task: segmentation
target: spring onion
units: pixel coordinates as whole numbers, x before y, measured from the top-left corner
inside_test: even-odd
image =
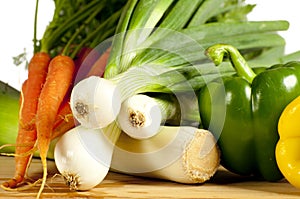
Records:
[[[175,97],[167,94],[154,97],[149,96],[144,94],[138,94],[128,98],[122,103],[121,107],[120,112],[117,119],[119,125],[122,130],[130,136],[136,139],[146,139],[153,136],[158,132],[159,132],[160,126],[164,124],[167,120],[173,120],[174,124],[177,119],[177,125],[181,125],[179,119],[177,118],[180,114],[179,105]]]
[[[96,76],[92,76],[80,82],[72,89],[70,104],[72,112],[77,120],[84,126],[90,128],[101,128],[105,127],[109,124],[114,121],[116,117],[119,112],[121,104],[121,100],[119,91],[115,84],[108,80]]]
[[[102,128],[115,120],[120,111],[121,103],[129,97],[139,93],[150,92],[157,92],[174,93],[186,91],[191,91],[204,85],[208,81],[210,81],[222,75],[233,75],[232,71],[225,71],[221,74],[217,71],[210,71],[210,73],[202,76],[197,76],[197,83],[192,86],[189,83],[193,78],[189,80],[182,74],[195,73],[197,69],[192,70],[192,67],[186,67],[180,71],[163,68],[158,66],[149,67],[145,66],[143,67],[133,67],[112,79],[107,79],[93,76],[83,79],[73,88],[70,100],[70,103],[74,116],[83,126],[91,128]],[[197,75],[200,75],[199,70]]]
[[[119,139],[116,144],[111,164],[111,170],[128,174],[155,178],[159,178],[181,183],[203,183],[212,177],[218,169],[220,162],[220,153],[214,137],[209,131],[188,126],[162,126],[160,132],[151,138],[140,140],[134,139],[125,134],[121,134]]]
[[[55,146],[54,152],[55,164],[60,173],[71,190],[87,190],[91,189],[101,182],[106,176],[109,170],[115,142],[119,136],[117,136],[121,131],[114,123],[103,129],[96,129],[86,128],[80,125],[65,133],[57,142]]]

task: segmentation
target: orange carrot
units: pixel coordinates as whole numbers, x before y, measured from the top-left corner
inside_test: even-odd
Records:
[[[52,136],[52,140],[66,132],[72,128],[75,127],[75,120],[72,113],[69,102],[68,100],[67,102],[63,103],[56,117],[56,118],[55,122],[53,126]]]
[[[37,138],[37,134],[35,126],[35,118],[38,104],[38,100],[41,90],[46,78],[48,66],[50,61],[50,56],[46,53],[35,53],[29,63],[28,68],[28,79],[23,83],[21,91],[20,100],[19,120],[18,133],[16,142],[15,163],[15,173],[13,178],[3,183],[1,187],[10,188],[15,188],[19,183],[23,182],[30,160],[32,155],[28,155],[24,156],[23,154],[25,154],[32,150],[35,142]]]
[[[22,128],[29,130],[31,130],[35,128],[35,117],[37,109],[39,95],[40,95],[41,91],[47,75],[48,66],[50,61],[50,57],[47,53],[41,52],[34,54],[28,66],[28,75],[27,84],[25,89],[22,94],[23,96],[23,101],[20,108],[19,121]]]
[[[37,112],[36,117],[37,141],[37,145],[42,163],[43,167],[43,175],[42,184],[39,191],[38,196],[39,197],[45,185],[47,176],[47,162],[46,160],[48,151],[52,136],[52,131],[56,118],[59,108],[69,88],[72,83],[75,66],[74,61],[70,57],[62,55],[58,55],[52,59],[49,65],[48,74],[44,85],[41,92],[39,99]]]
[[[74,85],[78,83],[80,81],[85,78],[88,73],[95,62],[99,59],[100,55],[100,52],[97,50],[87,47],[83,47],[76,55],[76,56],[74,59],[75,64],[76,68],[75,76],[74,81]]]
[[[95,75],[96,76],[103,76],[107,62],[108,58],[109,58],[110,50],[112,48],[108,48],[100,57],[93,65],[89,72],[88,71],[87,77]]]

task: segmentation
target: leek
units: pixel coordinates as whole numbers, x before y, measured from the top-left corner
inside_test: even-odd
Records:
[[[178,126],[174,127],[166,126],[162,126],[160,132],[151,138],[140,140],[134,139],[125,134],[121,134],[119,139],[116,144],[113,155],[111,165],[111,170],[128,174],[168,180],[181,183],[202,183],[210,179],[215,173],[219,167],[220,161],[220,153],[214,137],[209,131],[188,126]]]

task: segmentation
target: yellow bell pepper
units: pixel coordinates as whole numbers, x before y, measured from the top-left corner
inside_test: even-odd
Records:
[[[281,114],[278,124],[278,130],[280,138],[278,142],[277,142],[275,154],[276,154],[276,160],[279,168],[282,173],[288,182],[294,186],[300,189],[300,96],[299,96],[287,105]]]

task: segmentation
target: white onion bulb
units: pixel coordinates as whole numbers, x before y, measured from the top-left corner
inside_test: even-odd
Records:
[[[111,81],[97,76],[90,76],[76,84],[72,90],[70,101],[71,110],[74,116],[79,122],[83,126],[90,128],[104,128],[115,120],[119,112],[121,105],[121,95],[119,90],[115,84]]]
[[[151,137],[158,133],[161,125],[162,119],[162,113],[160,108],[153,98],[146,96],[148,95],[138,94],[128,98],[122,103],[121,107],[120,112],[117,118],[118,123],[123,131],[131,137],[137,139],[146,139]]]
[[[109,170],[114,146],[110,142],[101,131],[101,129],[88,129],[82,126],[77,126],[64,134],[58,141],[56,144],[54,152],[55,163],[59,172],[64,178],[67,184],[71,190],[87,190],[91,189],[103,181],[107,174]]]

